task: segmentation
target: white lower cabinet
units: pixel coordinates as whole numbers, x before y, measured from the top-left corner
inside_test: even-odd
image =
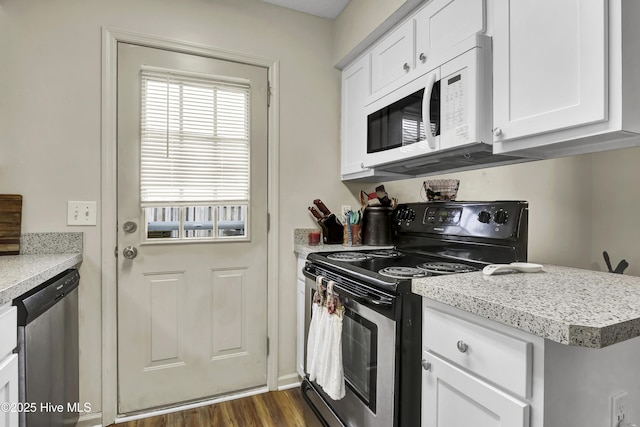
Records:
[[[437,427],[464,427],[468,426],[481,427],[529,427],[530,405],[506,393],[473,375],[469,372],[452,364],[430,352],[423,352],[423,385],[422,426]]]
[[[18,421],[18,355],[11,352],[16,347],[17,331],[17,308],[6,304],[0,308],[0,413],[0,427],[18,427]]]
[[[532,373],[532,356],[533,344],[527,340],[505,334],[431,307],[425,307],[423,311],[423,336],[422,427],[451,427],[472,425],[476,427],[529,427],[531,405],[526,399],[531,395]]]
[[[640,336],[603,348],[592,348],[563,344],[424,298],[423,302],[422,383],[422,427],[564,427],[611,426],[611,397],[621,392],[627,392],[627,422],[640,426],[640,373],[637,356],[640,352]]]
[[[304,377],[304,356],[305,342],[304,338],[305,312],[305,284],[304,277],[302,273],[302,269],[305,264],[305,258],[299,256],[297,264],[297,336],[296,359],[296,369],[298,374],[302,377]]]

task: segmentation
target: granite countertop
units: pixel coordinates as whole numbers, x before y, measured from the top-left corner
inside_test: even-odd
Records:
[[[8,302],[37,286],[60,273],[81,263],[83,258],[83,238],[82,233],[28,233],[21,236],[21,255],[14,255],[0,256],[0,305]]]
[[[393,247],[392,245],[382,246],[375,246],[361,245],[351,246],[339,244],[325,244],[321,243],[317,245],[308,245],[308,233],[312,231],[320,231],[316,229],[294,229],[294,253],[305,258],[309,253],[317,252],[332,251],[330,252],[343,251],[372,250],[379,249],[388,249]]]
[[[374,250],[379,249],[389,249],[394,247],[392,246],[373,246],[365,245],[351,246],[336,244],[321,244],[317,245],[299,244],[294,245],[294,251],[298,256],[302,256],[306,257],[309,253],[317,252],[332,251],[330,252],[345,251]]]
[[[562,344],[594,348],[600,348],[640,336],[640,277],[629,276],[550,265],[544,265],[542,273],[516,273],[485,276],[480,272],[415,279],[412,283],[413,292],[422,296]]]

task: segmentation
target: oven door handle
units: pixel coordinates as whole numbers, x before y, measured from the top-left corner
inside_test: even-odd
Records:
[[[376,299],[366,294],[352,289],[348,289],[340,285],[340,283],[335,282],[334,289],[338,294],[346,295],[345,294],[362,299],[366,303],[377,306],[387,308],[393,306],[393,301],[389,299],[383,297],[380,299]],[[305,276],[315,281],[317,276],[311,269],[306,266],[303,271]]]

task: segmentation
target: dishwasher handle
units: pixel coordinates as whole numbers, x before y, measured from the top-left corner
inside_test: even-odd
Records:
[[[67,296],[75,289],[79,286],[80,276],[77,269],[68,269],[50,279],[33,289],[15,299],[13,303],[17,308],[18,326],[26,326]]]

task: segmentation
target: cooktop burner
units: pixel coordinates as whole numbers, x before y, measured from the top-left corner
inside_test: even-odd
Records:
[[[350,262],[361,261],[368,259],[367,255],[363,253],[359,252],[338,252],[327,255],[327,259],[338,261]]]
[[[412,267],[394,266],[390,266],[392,267],[387,267],[380,270],[377,272],[380,274],[387,277],[402,279],[411,278],[417,278],[427,276],[427,271]]]
[[[428,273],[442,275],[449,274],[464,273],[477,271],[477,268],[467,265],[459,263],[441,262],[430,262],[418,265],[417,268]]]
[[[396,250],[392,249],[382,249],[378,250],[375,250],[367,252],[368,255],[373,257],[386,258],[397,258],[402,256],[404,255],[400,252]]]

